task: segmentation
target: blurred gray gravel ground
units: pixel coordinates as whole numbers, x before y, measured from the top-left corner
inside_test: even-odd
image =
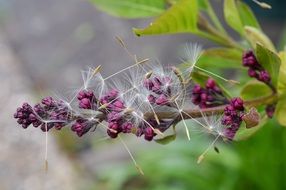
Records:
[[[33,102],[33,98],[31,96],[31,83],[27,77],[22,74],[20,65],[15,59],[9,48],[2,38],[0,33],[0,106],[0,126],[1,130],[0,135],[0,190],[7,190],[71,190],[75,189],[75,178],[76,176],[71,163],[64,154],[60,152],[54,140],[53,136],[49,135],[48,152],[49,150],[48,158],[50,166],[48,172],[45,174],[44,165],[45,141],[45,135],[40,130],[36,130],[32,127],[25,130],[20,127],[13,118],[13,114],[17,106],[22,104],[22,102],[28,101]]]

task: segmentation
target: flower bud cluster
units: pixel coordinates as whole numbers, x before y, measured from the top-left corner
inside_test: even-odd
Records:
[[[152,77],[144,79],[144,86],[147,90],[151,92],[149,96],[148,94],[148,99],[151,104],[154,104],[162,106],[163,105],[168,105],[170,104],[171,90],[172,80],[170,77],[166,76],[161,77],[159,76],[154,76],[156,77]]]
[[[101,98],[100,99],[101,104],[105,107],[106,107],[105,111],[107,115],[107,117],[106,121],[108,122],[108,126],[107,133],[111,138],[115,138],[117,137],[119,133],[123,132],[124,133],[131,133],[133,127],[134,127],[132,123],[127,121],[126,118],[127,117],[124,111],[126,107],[124,103],[120,98],[118,95],[119,94],[118,90],[114,89],[113,89],[108,92]]]
[[[74,132],[80,137],[87,133],[96,123],[97,122],[87,120],[83,118],[78,118],[80,119],[77,119],[75,123],[71,126],[71,130]]]
[[[159,128],[161,126],[157,124],[155,120],[150,120],[142,122],[135,124],[134,120],[138,116],[134,116],[132,108],[128,108],[125,101],[119,96],[119,92],[115,89],[110,90],[112,91],[107,92],[107,94],[100,99],[101,104],[105,107],[105,111],[107,116],[106,121],[108,124],[107,134],[112,138],[116,138],[117,137],[119,133],[133,133],[137,136],[139,137],[143,135],[144,135],[145,140],[150,141],[151,141],[156,134],[154,131],[155,128]]]
[[[269,73],[263,68],[261,64],[259,64],[259,63],[255,56],[253,50],[252,52],[251,50],[246,52],[243,54],[242,63],[243,61],[243,66],[248,67],[248,74],[250,77],[255,78],[258,80],[267,84],[269,84],[271,80]]]
[[[197,105],[201,108],[207,108],[214,107],[220,105],[222,105],[228,103],[228,101],[224,95],[219,87],[213,79],[210,78],[206,81],[205,88],[199,85],[200,84],[195,84],[195,85],[192,90],[192,102],[196,105]]]
[[[69,110],[64,104],[63,102],[59,101],[57,101],[51,97],[47,97],[42,99],[41,104],[37,104],[33,107],[27,103],[25,103],[20,107],[19,107],[14,115],[14,118],[16,118],[18,123],[22,125],[23,128],[27,128],[31,124],[35,127],[40,127],[43,131],[47,131],[51,129],[51,128],[55,128],[59,130],[64,126],[66,125],[68,120],[70,119],[70,115]]]
[[[224,115],[222,119],[222,124],[229,127],[224,129],[224,136],[230,140],[232,140],[234,137],[239,128],[242,121],[243,111],[244,111],[243,100],[240,98],[234,98],[230,100],[230,104],[224,108]]]
[[[79,101],[79,108],[86,109],[96,109],[97,104],[98,102],[94,94],[91,90],[83,90],[78,93],[77,98]]]
[[[255,78],[260,81],[268,85],[272,90],[273,91],[275,91],[275,89],[271,83],[271,78],[269,74],[262,66],[258,61],[255,56],[253,51],[250,50],[250,51],[245,52],[243,55],[243,66],[248,67],[248,75],[251,77]],[[266,113],[269,118],[272,118],[275,111],[275,105],[267,105],[265,109]]]

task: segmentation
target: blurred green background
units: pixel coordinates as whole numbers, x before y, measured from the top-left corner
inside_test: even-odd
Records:
[[[273,120],[265,125],[256,135],[245,141],[229,143],[218,142],[219,154],[211,148],[201,164],[197,164],[197,158],[209,145],[215,139],[194,131],[191,141],[187,141],[184,131],[180,129],[176,141],[166,145],[161,145],[132,137],[124,138],[136,160],[146,175],[140,175],[133,164],[128,154],[119,140],[106,140],[104,131],[90,134],[82,138],[78,138],[67,129],[50,135],[50,166],[49,175],[43,174],[42,165],[44,146],[44,134],[35,129],[21,130],[10,116],[22,100],[23,96],[35,103],[41,97],[52,93],[50,89],[54,89],[61,94],[68,94],[81,83],[80,70],[90,66],[103,65],[104,75],[108,75],[128,65],[132,62],[114,41],[114,36],[121,36],[132,51],[142,57],[149,57],[157,59],[164,64],[179,64],[178,47],[187,42],[192,41],[201,43],[206,47],[213,47],[214,44],[190,35],[173,35],[139,38],[135,37],[131,30],[132,26],[145,26],[150,20],[125,20],[113,17],[99,11],[87,1],[67,0],[0,0],[0,44],[1,48],[0,65],[1,70],[0,75],[2,92],[1,97],[7,98],[1,104],[9,114],[5,115],[2,109],[0,118],[2,130],[0,138],[0,189],[55,189],[112,190],[180,190],[191,189],[198,190],[219,189],[223,190],[236,189],[286,189],[286,152],[286,131]],[[285,22],[285,1],[272,1],[273,10],[261,10],[251,1],[247,1],[254,9],[263,28],[276,44],[282,46],[286,40],[286,32],[282,30]],[[221,1],[216,0],[216,9],[220,9]],[[59,171],[63,172],[60,178],[56,175]]]

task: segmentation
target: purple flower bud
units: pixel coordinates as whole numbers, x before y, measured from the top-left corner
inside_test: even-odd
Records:
[[[270,81],[270,77],[269,73],[265,70],[261,70],[263,71],[260,71],[258,78],[258,80],[262,81],[263,82],[268,83]]]
[[[160,94],[161,92],[161,85],[158,83],[153,82],[152,91],[155,93]]]
[[[51,97],[46,97],[42,99],[42,104],[43,104],[50,107],[53,106],[55,106],[55,102],[53,98]]]
[[[115,111],[108,113],[107,117],[107,121],[110,123],[111,122],[117,122],[121,120],[122,118],[122,114],[117,112],[113,112]]]
[[[193,94],[200,94],[202,91],[202,89],[200,85],[196,84],[195,84],[192,91]]]
[[[201,100],[200,99],[200,95],[198,94],[196,94],[192,96],[192,103],[196,104],[194,105],[199,105]]]
[[[72,131],[76,132],[76,134],[80,137],[87,133],[90,129],[91,128],[91,124],[87,122],[89,121],[83,119],[79,119],[76,121],[77,122],[73,124],[71,128]],[[60,126],[57,127],[60,128]]]
[[[81,123],[77,122],[73,124],[71,128],[72,130],[72,131],[76,132],[81,131],[83,127]]]
[[[213,89],[216,85],[215,81],[213,79],[209,78],[206,83],[206,88]]]
[[[97,104],[97,100],[95,96],[94,97],[94,93],[90,90],[83,90],[78,93],[77,98],[79,101],[79,108],[86,109],[90,109]]]
[[[153,86],[153,83],[151,79],[144,79],[143,84],[146,89],[151,90]]]
[[[143,128],[139,127],[138,129],[137,127],[136,135],[137,137],[141,137],[144,133],[144,132]]]
[[[167,97],[163,94],[159,96],[156,100],[156,104],[159,105],[164,105],[168,104],[169,101]]]
[[[232,123],[232,117],[227,115],[225,115],[222,119],[222,124],[225,125],[231,125]]]
[[[144,132],[144,136],[145,140],[150,141],[152,141],[154,136],[155,136],[155,134],[152,128],[150,127],[146,127],[148,128],[145,128]]]
[[[161,79],[161,78],[156,76],[155,78],[154,76],[154,80],[153,80],[155,84],[159,85],[160,87],[163,83]]]
[[[91,107],[91,102],[88,98],[85,98],[81,99],[79,103],[79,107],[83,109],[91,109],[92,105]]]
[[[41,128],[42,131],[45,132],[49,131],[52,127],[53,129],[54,124],[53,123],[49,123],[45,124],[47,123],[42,123],[40,128]]]
[[[240,98],[233,98],[231,101],[231,105],[233,106],[235,110],[239,110],[243,111],[244,109],[243,104],[243,100]]]
[[[85,95],[85,91],[80,91],[77,95],[77,99],[80,100],[86,97]]]
[[[148,101],[152,104],[156,103],[155,102],[155,97],[152,95],[148,95]]]
[[[258,75],[256,71],[254,69],[250,68],[248,70],[248,75],[251,77],[256,78]]]
[[[55,123],[54,126],[55,129],[60,130],[65,126],[59,123]]]
[[[224,129],[224,133],[223,131],[225,137],[229,139],[230,140],[234,140],[232,139],[236,136],[235,135],[239,128],[240,124],[241,123],[237,124],[239,123],[234,123],[229,127]]]
[[[34,113],[30,113],[29,116],[29,120],[33,122],[37,121],[38,120]]]
[[[252,67],[253,68],[258,66],[259,65],[253,52],[253,51],[250,50],[250,51],[245,52],[243,55],[243,66],[250,67]]]
[[[214,101],[215,99],[213,96],[209,95],[207,97],[207,101],[210,102]]]
[[[236,113],[235,108],[231,105],[227,105],[229,106],[226,106],[224,110],[224,114],[227,115],[231,116],[232,115],[236,115]]]
[[[199,105],[199,107],[203,109],[208,108],[208,104],[207,106],[206,102],[201,102]]]
[[[36,104],[34,107],[34,110],[38,115],[43,116],[41,115],[45,114],[45,110],[44,109],[40,104]]]
[[[117,137],[119,132],[120,132],[120,128],[118,124],[116,122],[113,122],[109,123],[107,131],[107,133],[111,138],[115,138]]]
[[[213,89],[216,93],[221,94],[222,94],[222,93],[221,89],[217,86],[216,85]]]
[[[125,133],[130,133],[132,131],[133,125],[131,122],[126,122],[122,124],[121,129],[122,127],[122,132]]]
[[[94,93],[90,90],[89,90],[85,92],[86,96],[86,97],[90,99],[94,97]]]
[[[31,110],[31,106],[27,103],[23,103],[22,107],[23,111],[30,111]]]
[[[207,99],[208,95],[206,93],[202,93],[200,96],[201,101],[205,102]]]
[[[266,109],[266,113],[269,118],[272,118],[275,112],[276,105],[267,105]]]
[[[125,108],[124,104],[121,100],[117,100],[113,102],[108,106],[114,111],[121,111]]]
[[[24,119],[25,117],[24,113],[22,111],[18,111],[14,114],[14,118],[19,118]]]
[[[117,91],[119,90],[113,89],[112,90],[108,92],[107,96],[111,99],[113,99],[117,97],[119,92]]]
[[[23,123],[22,126],[25,130],[29,125],[30,124],[27,124]]]

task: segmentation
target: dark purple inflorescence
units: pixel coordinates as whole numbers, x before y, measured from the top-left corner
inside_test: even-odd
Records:
[[[196,105],[203,109],[210,108],[222,105],[224,105],[228,104],[225,108],[223,117],[221,121],[223,125],[227,126],[228,127],[223,130],[223,135],[231,141],[234,137],[242,121],[243,112],[244,112],[243,100],[239,98],[234,98],[230,100],[227,99],[222,92],[222,91],[213,79],[209,78],[206,82],[205,84],[205,88],[199,85],[200,84],[195,84],[195,85],[192,90],[192,102]]]
[[[47,131],[51,129],[51,128],[55,128],[59,130],[64,126],[65,126],[70,118],[70,116],[69,109],[65,106],[63,102],[54,100],[52,97],[47,97],[43,99],[42,100],[41,104],[37,104],[33,107],[26,103],[23,104],[22,107],[18,108],[15,114],[14,113],[14,118],[18,119],[17,122],[22,125],[23,128],[27,128],[31,124],[35,127],[40,127],[43,131]]]
[[[258,61],[255,56],[253,52],[253,51],[249,50],[251,51],[246,51],[243,55],[243,66],[248,67],[248,74],[250,77],[255,78],[258,80],[267,84],[270,84],[271,80],[269,73],[266,71]]]
[[[144,86],[149,92],[150,90],[150,95],[148,95],[148,99],[151,104],[161,105],[170,105],[171,89],[172,80],[170,77],[166,76],[162,77],[158,76],[155,76],[151,78],[146,78],[144,81]]]
[[[255,56],[253,51],[249,50],[244,53],[243,56],[242,60],[243,66],[248,67],[248,75],[251,77],[255,78],[260,81],[264,83],[269,86],[272,90],[273,91],[275,91],[275,89],[271,83],[271,78],[269,74],[262,66],[258,61]],[[268,105],[265,110],[269,118],[272,118],[275,110],[275,105]]]
[[[73,131],[80,137],[88,132],[96,123],[97,122],[87,120],[82,118],[78,118],[80,119],[77,119],[75,123],[71,126],[71,130]]]
[[[232,140],[237,132],[242,121],[242,117],[244,112],[243,100],[240,98],[234,98],[230,100],[230,104],[225,107],[224,111],[224,115],[222,119],[222,124],[228,126],[228,127],[224,129],[224,136],[230,140]]]
[[[221,90],[218,86],[213,79],[210,78],[206,81],[205,88],[199,85],[200,84],[195,84],[195,85],[192,90],[192,102],[196,105],[197,105],[201,108],[208,108],[226,104],[228,101],[224,95],[223,94]]]
[[[154,131],[155,128],[158,128],[160,131],[160,126],[164,123],[163,120],[161,125],[158,125],[155,121],[151,120],[149,120],[145,122],[141,122],[136,126],[131,122],[132,120],[132,110],[129,110],[126,106],[124,102],[118,95],[118,91],[114,90],[111,90],[104,96],[100,99],[101,104],[105,107],[106,107],[105,111],[106,111],[108,126],[107,134],[112,138],[116,138],[117,137],[119,133],[134,133],[137,137],[144,135],[145,140],[150,141],[151,141],[156,134]]]
[[[97,105],[97,100],[94,94],[91,90],[83,90],[78,93],[77,98],[79,101],[79,108],[86,109],[96,109]]]
[[[127,108],[125,102],[120,98],[118,90],[112,89],[102,96],[98,98],[95,95],[92,90],[82,90],[77,94],[78,106],[80,109],[96,111],[90,113],[98,113],[93,116],[86,115],[85,112],[81,113],[74,110],[64,102],[55,100],[51,97],[47,97],[42,100],[41,104],[37,104],[33,107],[26,103],[24,103],[22,107],[18,108],[16,113],[14,115],[18,122],[23,128],[27,128],[31,123],[35,128],[40,126],[43,131],[47,131],[53,128],[60,129],[67,125],[71,126],[71,130],[81,137],[93,128],[103,121],[107,121],[107,134],[112,138],[116,138],[119,133],[132,133],[138,136],[138,137],[143,135],[146,140],[151,141],[156,134],[154,130],[157,129],[164,132],[172,123],[161,120],[159,125],[154,119],[138,122],[132,114],[133,110]],[[155,103],[159,105],[165,105],[163,94],[168,93],[168,87],[165,92],[161,86],[169,82],[167,78],[161,79],[155,78],[149,89],[157,95]]]

